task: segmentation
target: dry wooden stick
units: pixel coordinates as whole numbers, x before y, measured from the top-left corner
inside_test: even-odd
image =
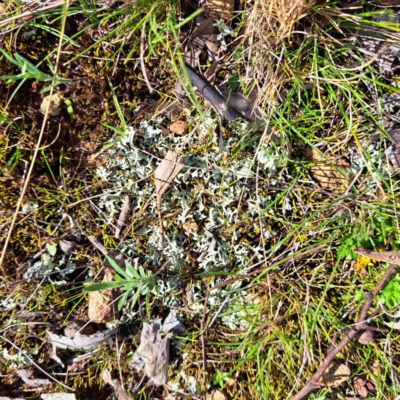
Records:
[[[298,393],[290,399],[293,400],[299,400],[303,398],[312,391],[320,388],[322,385],[319,381],[323,374],[333,361],[336,355],[351,341],[359,336],[364,332],[370,330],[376,330],[372,327],[369,327],[367,322],[371,315],[367,318],[367,313],[371,305],[374,298],[379,292],[392,275],[398,271],[399,267],[398,265],[391,265],[379,281],[372,291],[367,293],[365,301],[363,305],[356,323],[353,328],[348,331],[343,339],[339,343],[339,344],[331,349],[326,356],[324,360],[314,375]]]

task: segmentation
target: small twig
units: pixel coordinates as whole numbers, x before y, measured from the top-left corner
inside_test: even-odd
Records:
[[[306,384],[291,400],[299,400],[303,398],[312,391],[321,387],[319,380],[330,365],[336,356],[348,343],[367,330],[375,330],[369,327],[367,323],[370,317],[367,317],[367,313],[371,305],[374,298],[379,292],[391,276],[398,271],[399,267],[398,265],[391,265],[385,273],[372,291],[367,293],[365,301],[360,312],[360,314],[353,328],[349,330],[341,341],[329,351],[324,360],[314,375]]]
[[[150,93],[152,93],[154,90],[151,85],[148,78],[144,60],[144,51],[145,37],[145,33],[146,21],[144,21],[141,32],[140,49],[140,63],[143,76],[144,79]]]
[[[132,210],[130,200],[128,195],[126,195],[124,199],[124,202],[117,222],[114,237],[115,239],[119,239],[120,234],[123,227],[126,226],[126,222],[131,211]]]
[[[161,249],[162,248],[164,241],[165,237],[164,224],[163,225],[162,210],[159,208],[157,208],[158,215],[159,219],[159,227],[160,239],[159,244]]]

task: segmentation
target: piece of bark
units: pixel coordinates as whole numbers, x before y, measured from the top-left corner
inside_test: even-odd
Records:
[[[41,394],[41,399],[46,400],[76,400],[76,398],[75,394],[71,393],[51,393],[47,394]]]
[[[169,360],[170,341],[173,333],[182,329],[182,325],[177,321],[175,312],[171,312],[166,319],[163,327],[164,337],[161,336],[160,331],[161,327],[159,319],[152,320],[150,324],[143,323],[143,327],[141,337],[139,348],[130,362],[130,366],[138,371],[144,371],[149,380],[149,384],[153,384],[157,386],[161,386],[167,383],[168,379],[167,369]]]
[[[108,384],[114,388],[116,396],[118,400],[131,400],[130,396],[127,393],[118,379],[112,379],[110,371],[106,369],[106,370],[103,371],[102,378],[105,383]]]
[[[138,371],[144,371],[149,380],[149,384],[153,384],[156,386],[161,386],[166,384],[168,380],[167,370],[169,361],[169,350],[172,333],[168,333],[162,338],[160,332],[160,322],[152,321],[151,324],[143,323],[143,328],[139,348],[130,362],[130,366]]]
[[[49,338],[54,348],[68,349],[73,351],[86,350],[91,349],[103,343],[113,336],[118,330],[118,327],[110,330],[102,332],[98,332],[93,335],[87,336],[81,335],[78,331],[73,338],[67,336],[59,335],[48,330],[46,331]]]

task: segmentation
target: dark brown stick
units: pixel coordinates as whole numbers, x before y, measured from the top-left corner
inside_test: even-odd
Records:
[[[314,375],[298,393],[290,399],[293,400],[299,400],[303,398],[312,391],[321,387],[319,381],[325,371],[333,361],[335,357],[348,343],[359,335],[364,331],[369,330],[367,313],[371,305],[374,298],[379,292],[391,276],[398,271],[399,266],[395,265],[391,265],[379,281],[373,290],[366,294],[366,298],[356,323],[353,328],[348,331],[343,339],[339,343],[339,344],[331,349],[326,356],[324,360]]]

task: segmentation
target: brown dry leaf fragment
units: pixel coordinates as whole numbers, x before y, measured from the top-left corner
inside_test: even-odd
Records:
[[[118,288],[106,289],[108,290],[88,292],[88,300],[89,304],[88,309],[88,315],[90,320],[96,322],[113,322],[119,319],[119,313],[117,305],[121,292]],[[112,270],[106,270],[103,282],[112,282],[115,274]]]
[[[323,386],[330,387],[334,387],[332,388],[338,387],[349,379],[350,375],[350,369],[344,364],[332,363],[327,369],[321,377],[320,382]]]
[[[113,322],[119,320],[118,300],[123,292],[118,288],[113,288],[109,290],[88,292],[88,300],[89,304],[88,309],[88,316],[91,321],[98,322]],[[115,272],[107,260],[105,262],[105,274],[102,282],[112,282],[114,279]],[[115,260],[120,267],[124,267],[125,261],[123,255],[114,251],[107,254]]]
[[[157,205],[159,210],[161,209],[161,202],[162,196],[170,184],[175,178],[179,173],[184,166],[181,162],[181,158],[173,151],[169,150],[165,157],[162,161],[158,166],[155,172],[156,186],[157,201]]]
[[[371,392],[376,392],[376,388],[374,384],[375,383],[370,382],[372,381],[367,381],[366,385],[367,389]]]
[[[83,358],[75,357],[73,358],[68,360],[67,363],[67,372],[73,372],[82,371],[85,365],[88,360]]]
[[[348,173],[349,163],[344,158],[340,157],[323,156],[319,154],[317,150],[313,148],[306,149],[306,158],[307,160],[316,162],[317,164],[311,166],[310,171],[313,178],[318,182],[322,189],[338,192],[340,193],[346,190],[350,182]]]
[[[196,222],[193,218],[190,218],[182,224],[183,229],[188,233],[190,234],[190,233],[194,234],[198,232],[199,228],[198,224]]]
[[[78,332],[82,335],[88,336],[92,335],[96,332],[95,331],[92,325],[85,322],[86,321],[75,319],[67,324],[65,328],[64,329],[64,335],[70,338],[74,338],[76,334]]]
[[[373,334],[372,331],[368,330],[367,330],[363,332],[358,339],[358,342],[363,345],[367,345],[372,339],[373,338]]]
[[[227,398],[224,393],[218,390],[214,390],[209,393],[206,394],[206,400],[226,400]]]
[[[232,19],[232,14],[234,10],[234,0],[205,0],[202,6],[205,15],[215,21],[222,19],[226,21]]]
[[[372,251],[362,248],[364,247],[360,247],[356,249],[355,248],[355,253],[368,257],[371,259],[378,261],[387,262],[393,264],[400,264],[400,251],[381,251],[383,252]]]
[[[182,136],[187,133],[187,124],[186,122],[181,120],[177,120],[171,124],[169,128],[171,133],[181,136]]]
[[[167,153],[167,154],[155,171],[156,186],[157,204],[157,208],[159,215],[160,237],[160,246],[162,246],[164,239],[164,230],[162,218],[161,213],[161,202],[162,196],[170,184],[173,180],[179,173],[184,166],[184,164],[181,164],[181,159],[178,154],[170,150]]]
[[[366,387],[366,381],[363,379],[359,377],[355,377],[353,381],[354,388],[356,392],[360,397],[364,398],[368,397],[368,391]]]
[[[61,250],[64,254],[69,255],[72,253],[73,249],[76,245],[76,242],[67,240],[61,240],[59,244]]]
[[[219,46],[218,39],[216,34],[212,34],[206,41],[206,44],[205,42],[208,52],[209,56],[211,60],[215,60],[217,58],[218,54]]]
[[[24,383],[31,387],[40,387],[46,385],[48,385],[52,383],[50,380],[46,379],[30,379],[31,375],[32,377],[33,371],[30,369],[21,369],[16,371],[18,375]]]

